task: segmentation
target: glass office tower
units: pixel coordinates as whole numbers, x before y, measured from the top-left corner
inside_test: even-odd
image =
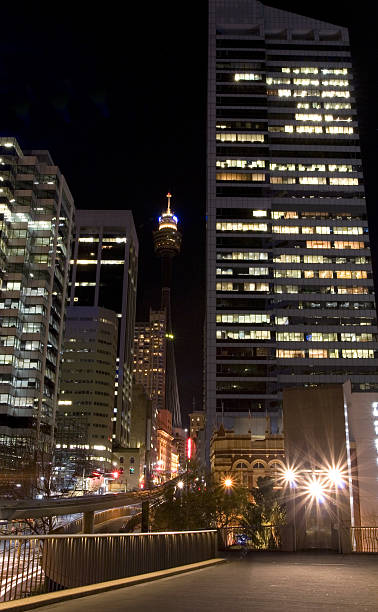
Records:
[[[209,39],[207,172],[207,302],[205,388],[208,440],[218,420],[237,429],[248,429],[249,415],[270,414],[273,431],[278,427],[283,389],[288,386],[314,386],[351,380],[354,391],[374,391],[378,388],[376,375],[377,357],[376,316],[367,219],[348,33],[345,28],[269,7],[254,0],[210,0]]]
[[[16,469],[20,479],[25,477],[25,464],[31,466],[37,457],[37,451],[50,453],[53,440],[66,299],[74,204],[66,181],[47,151],[23,152],[14,138],[0,138],[0,318],[0,466],[3,474]]]
[[[134,327],[135,320],[138,250],[138,241],[131,211],[127,210],[77,210],[76,226],[71,273],[71,287],[70,306],[92,306],[105,308],[117,312],[118,322],[118,342],[116,376],[114,391],[114,423],[113,440],[121,446],[127,446],[130,438],[131,401],[132,383]]]

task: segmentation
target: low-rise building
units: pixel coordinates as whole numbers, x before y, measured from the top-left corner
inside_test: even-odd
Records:
[[[241,485],[250,488],[257,486],[257,478],[267,476],[277,478],[284,468],[285,464],[284,449],[284,438],[283,433],[271,434],[269,420],[267,419],[266,434],[254,434],[250,431],[243,434],[237,434],[232,430],[226,430],[222,424],[213,435],[210,442],[210,454],[211,470],[217,482],[222,482],[226,477],[230,477]]]
[[[145,487],[144,478],[145,455],[144,448],[130,448],[116,447],[113,451],[112,459],[113,479],[109,481],[109,487],[110,491],[130,491]]]

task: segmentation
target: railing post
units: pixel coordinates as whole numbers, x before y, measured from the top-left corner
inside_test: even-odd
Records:
[[[92,509],[91,511],[87,511],[83,513],[82,527],[82,531],[84,534],[93,533],[94,531],[94,512]]]
[[[150,531],[149,530],[149,509],[150,505],[149,501],[143,501],[142,504],[142,508],[141,527],[141,531],[142,533]]]

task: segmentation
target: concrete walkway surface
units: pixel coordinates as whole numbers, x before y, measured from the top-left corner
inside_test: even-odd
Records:
[[[228,557],[229,562],[189,573],[139,585],[43,607],[40,612],[174,612],[239,612],[262,611],[266,612],[329,611],[378,611],[378,555],[342,555],[322,553],[263,553],[249,553],[245,559],[239,559],[237,555]]]

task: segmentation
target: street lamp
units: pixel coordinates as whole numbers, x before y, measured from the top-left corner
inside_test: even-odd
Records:
[[[341,540],[340,517],[340,512],[338,498],[338,489],[343,488],[345,484],[343,478],[342,473],[339,468],[333,467],[328,469],[327,474],[329,482],[334,486],[335,496],[335,500],[337,516],[338,532],[338,552],[341,553]]]
[[[233,486],[233,482],[232,478],[228,477],[226,477],[223,482],[224,487],[229,490]]]
[[[311,480],[306,484],[306,490],[307,494],[312,500],[316,500],[318,503],[322,503],[324,500],[324,487],[320,480],[314,476],[313,476]]]
[[[181,480],[177,482],[177,487],[182,490],[184,486],[184,482]]]

